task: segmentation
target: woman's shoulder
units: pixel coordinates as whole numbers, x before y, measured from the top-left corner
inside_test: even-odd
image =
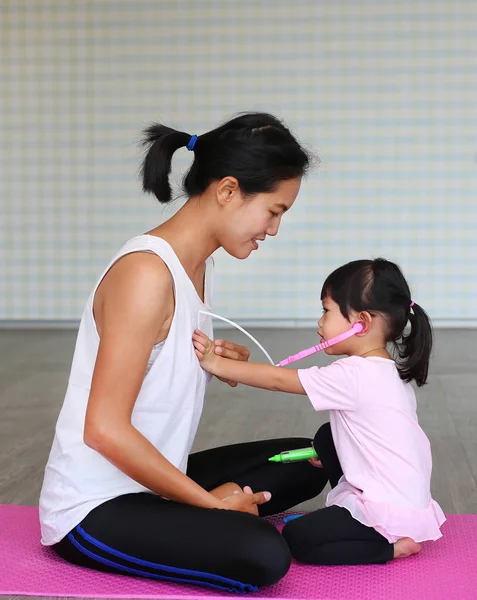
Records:
[[[150,294],[166,289],[172,290],[172,278],[169,270],[167,266],[160,256],[149,251],[144,251],[138,250],[126,254],[120,257],[113,263],[101,282],[100,286],[109,289],[115,293],[131,293],[135,295],[139,292],[146,292],[148,289]]]
[[[164,322],[168,322],[174,309],[174,302],[173,281],[170,273],[164,262],[155,254],[143,252],[134,252],[123,256],[111,266],[98,287],[94,300],[94,311],[99,331],[101,329],[105,318],[111,319],[119,325],[126,322],[144,322],[155,326]]]

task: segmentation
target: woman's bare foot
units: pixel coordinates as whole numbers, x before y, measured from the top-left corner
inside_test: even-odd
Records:
[[[406,537],[400,539],[394,543],[394,559],[401,558],[405,558],[418,553],[421,551],[421,545],[410,538]]]

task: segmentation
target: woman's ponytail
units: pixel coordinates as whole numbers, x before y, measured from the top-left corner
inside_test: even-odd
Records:
[[[143,185],[143,190],[154,194],[161,204],[170,202],[172,193],[169,181],[169,176],[171,169],[172,156],[176,150],[182,147],[186,147],[192,137],[189,134],[175,130],[164,125],[154,123],[144,130],[143,135],[142,145],[148,149],[141,168],[141,173]]]
[[[141,170],[144,191],[153,193],[162,204],[171,201],[171,188],[169,182],[172,157],[177,148],[186,147],[194,152],[194,161],[183,179],[183,191],[188,198],[202,195],[211,183],[227,177],[236,178],[244,197],[273,192],[282,181],[303,177],[307,170],[310,162],[310,156],[281,121],[272,115],[265,113],[245,113],[231,119],[213,130],[203,133],[199,137],[173,129],[158,123],[154,123],[144,130],[142,144],[147,150]]]

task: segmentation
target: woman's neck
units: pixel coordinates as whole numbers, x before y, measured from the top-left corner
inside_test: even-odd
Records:
[[[191,275],[195,274],[202,268],[205,261],[219,246],[213,235],[210,228],[211,217],[206,209],[207,201],[199,202],[200,198],[190,198],[170,219],[146,233],[161,238],[168,242],[175,252],[186,271]]]

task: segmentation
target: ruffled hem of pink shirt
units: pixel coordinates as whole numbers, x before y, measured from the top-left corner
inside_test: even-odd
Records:
[[[439,528],[446,520],[445,516],[439,505],[432,498],[425,509],[415,509],[374,502],[365,499],[357,489],[347,482],[343,481],[327,495],[326,506],[336,505],[347,509],[355,519],[367,526],[372,527],[392,543],[404,537],[411,537],[415,542],[434,541],[443,536]]]

